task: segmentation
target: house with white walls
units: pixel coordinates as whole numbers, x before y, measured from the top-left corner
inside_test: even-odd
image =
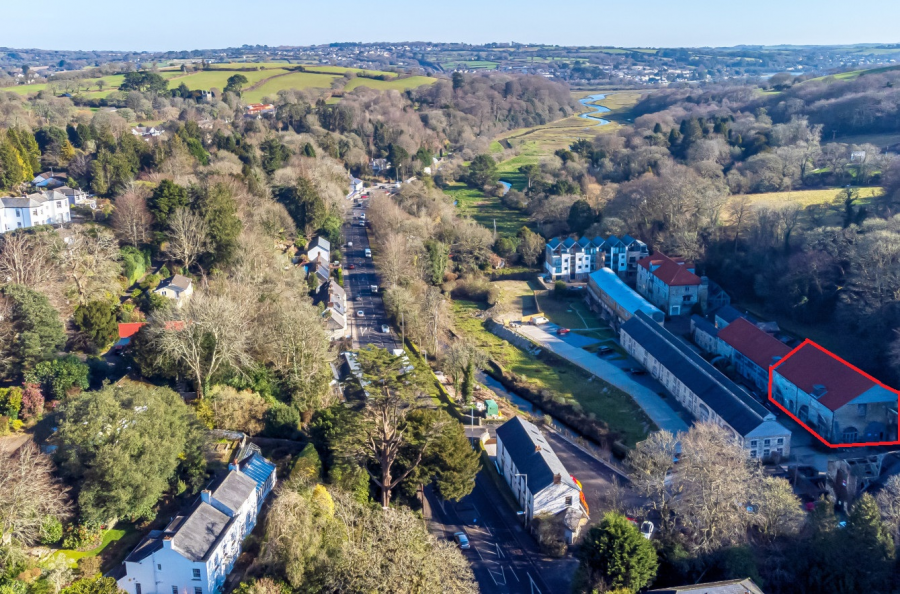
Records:
[[[187,510],[173,518],[164,530],[152,530],[128,556],[121,567],[113,573],[120,589],[130,594],[217,594],[222,591],[225,581],[241,552],[243,540],[253,529],[263,502],[276,484],[275,466],[263,457],[256,446],[246,443],[239,451],[227,474],[213,488],[202,491],[200,498]]]
[[[589,520],[588,509],[578,482],[565,468],[540,430],[535,425],[516,416],[499,427],[496,432],[496,464],[500,473],[509,486],[524,512],[526,523],[530,523],[536,516],[542,514],[561,515],[566,528],[566,539],[571,544],[577,536],[580,528]]]
[[[68,197],[54,190],[49,190],[39,193],[35,193],[20,197],[0,197],[0,233],[22,228],[27,228],[42,225],[54,225],[66,223],[71,220]]]

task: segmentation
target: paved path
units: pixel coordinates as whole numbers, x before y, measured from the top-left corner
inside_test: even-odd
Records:
[[[687,431],[688,425],[654,390],[635,381],[629,373],[594,354],[569,344],[556,335],[546,332],[536,325],[522,325],[516,328],[517,332],[529,338],[572,363],[629,394],[659,428],[675,433]]]

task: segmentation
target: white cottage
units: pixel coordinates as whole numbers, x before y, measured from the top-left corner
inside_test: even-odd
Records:
[[[20,197],[0,197],[0,233],[22,228],[27,228],[42,225],[50,225],[68,223],[71,219],[68,197],[56,191],[51,190]]]
[[[183,514],[175,517],[164,530],[151,531],[129,555],[115,574],[120,589],[131,594],[216,594],[220,592],[241,551],[242,541],[254,528],[262,504],[276,484],[275,468],[252,444],[242,448],[228,472],[215,489],[203,491],[199,500]]]
[[[524,510],[526,522],[530,522],[538,514],[547,513],[552,515],[565,514],[564,519],[567,530],[567,539],[570,543],[576,538],[580,527],[590,519],[586,507],[581,497],[581,489],[560,461],[539,429],[533,424],[517,416],[496,429],[496,463],[501,474],[512,490],[517,500]]]

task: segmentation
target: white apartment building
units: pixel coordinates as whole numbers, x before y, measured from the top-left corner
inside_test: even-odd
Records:
[[[0,197],[0,233],[22,228],[28,228],[41,225],[50,225],[68,223],[71,219],[69,204],[69,198],[65,195],[54,190],[50,190],[39,193],[35,193],[20,197]]]

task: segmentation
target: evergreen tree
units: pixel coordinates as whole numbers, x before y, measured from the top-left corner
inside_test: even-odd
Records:
[[[581,235],[595,222],[596,218],[595,213],[587,201],[582,199],[573,203],[570,209],[567,221],[571,232]]]
[[[623,588],[635,593],[649,584],[656,575],[658,564],[656,551],[652,544],[640,534],[639,530],[623,515],[611,513],[605,516],[600,524],[592,527],[586,535],[579,555],[582,567],[592,587],[602,584],[609,588]]]
[[[228,186],[223,183],[216,183],[201,189],[195,188],[196,200],[196,207],[207,222],[209,238],[213,248],[210,253],[210,258],[213,263],[222,264],[231,261],[237,248],[237,241],[243,225],[237,215],[237,204]]]
[[[159,229],[164,229],[168,222],[168,218],[176,209],[187,207],[190,203],[187,189],[169,180],[163,180],[154,190],[147,202],[147,206],[153,215],[155,223]]]
[[[108,346],[117,335],[118,331],[117,312],[116,306],[108,301],[94,301],[78,307],[74,314],[74,320],[79,329],[86,335],[97,350],[101,350]]]
[[[38,363],[54,356],[65,344],[65,331],[58,312],[54,309],[45,295],[21,285],[11,284],[0,289],[0,299],[7,299],[12,305],[12,319],[1,321],[12,325],[14,339],[6,344],[0,345],[0,349],[5,356],[0,357],[0,361],[10,361],[10,367],[6,369],[6,377],[11,377],[31,369]]]

